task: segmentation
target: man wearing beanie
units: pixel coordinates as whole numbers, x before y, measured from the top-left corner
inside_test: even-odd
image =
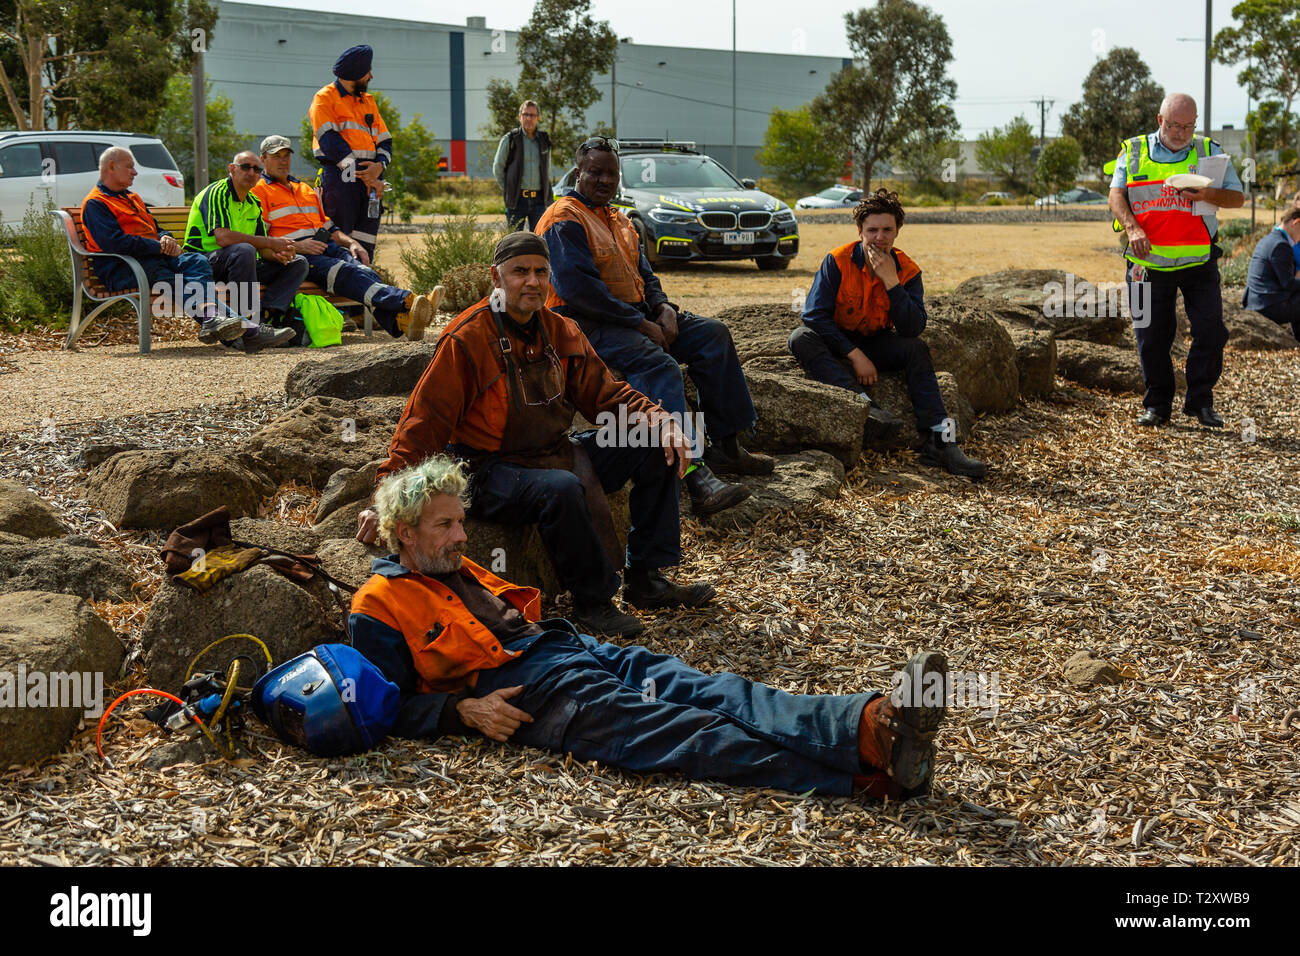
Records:
[[[322,166],[321,195],[325,213],[341,231],[357,240],[373,260],[379,224],[384,171],[392,161],[392,139],[371,95],[366,91],[373,76],[371,69],[373,50],[366,44],[346,49],[334,63],[333,72],[337,79],[316,93],[308,111],[313,131],[313,153]]]
[[[623,596],[627,604],[644,609],[702,605],[713,599],[714,589],[705,583],[676,585],[661,570],[680,562],[679,495],[691,451],[678,421],[627,383],[615,380],[575,322],[544,307],[549,290],[549,249],[544,240],[529,231],[502,238],[493,257],[494,292],[459,315],[443,332],[432,360],[409,399],[376,482],[444,451],[467,463],[472,474],[470,516],[507,524],[536,524],[560,582],[573,595],[574,619],[592,633],[629,636],[644,630],[639,620],[616,609],[610,600],[621,584],[617,568],[624,567]],[[626,555],[622,554],[605,494],[617,491],[631,480]],[[593,422],[641,423],[639,428],[603,427],[569,438],[575,411]],[[359,516],[357,539],[373,544],[379,529],[377,512],[369,508]],[[506,568],[518,557],[506,554]]]

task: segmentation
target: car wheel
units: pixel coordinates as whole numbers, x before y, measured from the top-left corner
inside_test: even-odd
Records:
[[[773,256],[767,257],[759,257],[755,259],[756,265],[760,271],[775,271],[784,270],[788,268],[793,257]]]
[[[648,261],[653,265],[657,265],[661,262],[655,253],[653,245],[650,240],[647,229],[644,223],[640,218],[631,220],[641,245],[641,247]]]

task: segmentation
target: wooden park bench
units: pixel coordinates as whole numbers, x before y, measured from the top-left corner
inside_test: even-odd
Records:
[[[63,348],[70,349],[98,315],[114,302],[128,301],[137,312],[139,333],[139,352],[146,355],[150,350],[150,319],[156,298],[150,295],[150,285],[142,267],[136,259],[125,255],[88,251],[79,206],[53,210],[52,214],[61,220],[66,231],[73,271],[74,301],[69,330]],[[97,258],[115,258],[124,261],[136,275],[136,286],[114,291],[109,291],[95,274],[93,262]],[[148,208],[161,229],[183,240],[190,210],[188,206],[158,206]],[[373,314],[364,304],[342,296],[329,294],[313,282],[304,282],[298,290],[302,294],[322,296],[335,305],[364,307],[364,334],[371,337],[373,329]],[[95,306],[86,316],[82,318],[83,300],[87,300]],[[178,302],[173,304],[177,315],[182,304]]]

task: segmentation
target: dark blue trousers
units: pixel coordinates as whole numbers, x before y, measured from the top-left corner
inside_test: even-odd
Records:
[[[308,279],[326,289],[328,293],[341,295],[370,306],[377,322],[393,337],[399,337],[403,334],[396,321],[396,316],[403,308],[410,291],[385,284],[376,272],[363,265],[331,240],[322,254],[306,256],[309,266]]]
[[[212,268],[205,254],[198,252],[183,252],[176,257],[160,256],[141,257],[139,261],[151,285],[162,283],[168,286],[174,297],[176,278],[180,277],[182,304],[189,297],[184,285],[190,283],[202,284],[206,294],[196,303],[200,309],[206,302],[216,302]],[[113,282],[105,281],[105,286],[111,291],[133,287],[136,280],[129,270],[124,269],[120,272],[112,274]],[[201,323],[205,316],[201,313],[191,316]]]
[[[482,697],[498,689],[522,685],[524,690],[509,702],[535,719],[518,727],[510,741],[640,772],[670,772],[742,786],[777,788],[798,793],[814,790],[829,795],[851,795],[854,775],[863,772],[856,743],[862,709],[875,695],[794,695],[727,673],[705,675],[673,657],[657,654],[639,646],[624,647],[552,629],[509,646],[524,651],[520,657],[496,669],[480,672],[472,694]]]
[[[1129,263],[1126,272],[1130,305],[1134,316],[1134,327],[1145,385],[1144,406],[1168,414],[1172,406],[1176,384],[1174,377],[1170,350],[1177,332],[1176,295],[1181,289],[1192,338],[1186,361],[1187,390],[1183,409],[1193,412],[1212,403],[1212,391],[1222,372],[1223,349],[1229,334],[1223,319],[1220,276],[1216,262],[1212,260],[1204,265],[1173,271],[1160,271],[1144,268],[1143,282],[1133,280],[1134,263]]]
[[[368,211],[370,187],[360,180],[345,182],[339,169],[331,164],[322,167],[321,186],[321,198],[324,211],[338,229],[357,240],[366,250],[373,262],[380,221],[380,216],[370,217]]]
[[[580,320],[580,326],[606,365],[622,372],[631,385],[670,412],[684,416],[688,414],[681,366],[686,365],[698,392],[700,406],[709,440],[717,442],[752,427],[758,419],[730,332],[723,322],[684,311],[678,314],[679,335],[666,352],[635,328]]]
[[[848,330],[845,334],[881,372],[902,370],[913,406],[918,430],[927,431],[943,422],[947,416],[927,344],[918,337],[905,337],[890,329],[867,337]],[[864,389],[842,361],[833,356],[821,336],[809,326],[802,325],[789,336],[788,345],[789,349],[806,373],[814,380],[862,393]]]
[[[569,590],[576,601],[589,605],[608,601],[619,589],[618,569],[613,568],[594,529],[581,482],[574,473],[563,469],[537,469],[496,461],[474,475],[472,513],[476,517],[508,524],[536,523],[562,586]],[[598,447],[594,430],[578,436],[605,491],[613,493],[632,480],[629,502],[631,525],[627,538],[626,561],[629,568],[653,570],[677,564],[681,558],[679,502],[681,485],[674,469],[666,464],[662,448]]]
[[[537,225],[546,208],[545,197],[539,196],[529,198],[519,197],[515,207],[506,209],[508,227],[512,232],[525,229],[535,231]]]

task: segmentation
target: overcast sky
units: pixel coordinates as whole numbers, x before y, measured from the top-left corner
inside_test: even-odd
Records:
[[[1059,134],[1060,115],[1081,96],[1082,81],[1094,62],[1113,46],[1134,46],[1165,90],[1191,92],[1203,112],[1205,2],[1154,7],[1117,0],[932,0],[926,5],[943,16],[953,42],[954,59],[949,72],[957,84],[956,111],[965,139],[1001,125],[1022,112],[1037,128],[1040,96],[1053,101],[1046,118],[1047,135]],[[868,4],[829,0],[741,0],[736,43],[740,50],[837,56],[850,55],[844,31],[844,13]],[[731,49],[732,3],[722,0],[592,0],[593,16],[608,21],[618,34],[639,43]],[[489,28],[517,30],[531,15],[533,0],[469,0],[460,4],[427,0],[386,0],[382,7],[359,4],[352,0],[243,0],[264,5],[356,13],[463,26],[466,16],[485,16]],[[1215,66],[1212,75],[1212,125],[1244,126],[1247,96],[1235,79],[1240,67]],[[1214,32],[1233,23],[1230,0],[1214,3]]]

